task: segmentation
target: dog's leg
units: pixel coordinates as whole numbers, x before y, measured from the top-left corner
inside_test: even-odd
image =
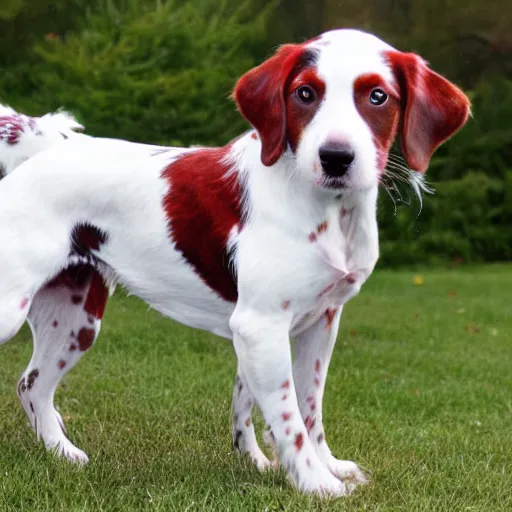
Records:
[[[233,407],[232,422],[233,444],[235,449],[241,454],[247,454],[250,459],[254,462],[260,471],[270,468],[271,464],[258,445],[255,434],[254,426],[252,422],[251,414],[254,403],[254,399],[248,384],[240,367],[237,370],[237,374],[233,391]]]
[[[47,449],[56,451],[58,455],[78,463],[86,463],[88,459],[85,453],[73,445],[65,435],[65,429],[61,416],[54,408],[53,399],[56,388],[61,379],[93,344],[100,330],[101,318],[108,294],[107,289],[100,275],[91,268],[85,266],[67,270],[36,294],[31,307],[28,320],[33,333],[34,349],[31,361],[18,383],[18,395],[25,411],[36,433],[38,440],[42,438]]]
[[[337,336],[341,312],[341,308],[337,310],[327,310],[323,317],[310,328],[296,337],[294,346],[295,358],[293,370],[295,381],[297,385],[297,396],[301,413],[308,431],[309,437],[321,460],[335,476],[348,483],[363,483],[367,481],[364,475],[354,462],[336,459],[332,454],[326,442],[324,428],[322,422],[322,402],[326,378],[329,364]]]
[[[230,326],[234,334],[233,340],[240,367],[259,406],[275,440],[281,464],[297,487],[302,491],[341,496],[347,493],[347,486],[334,476],[320,460],[309,438],[299,410],[293,378],[289,338],[289,318],[269,316],[256,313],[251,309],[242,308],[238,305],[230,321]]]

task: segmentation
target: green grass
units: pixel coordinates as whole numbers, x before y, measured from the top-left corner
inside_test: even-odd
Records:
[[[424,271],[424,285],[414,286],[412,272],[377,271],[359,294],[346,308],[328,379],[324,414],[328,440],[335,455],[360,462],[371,474],[372,483],[348,498],[326,501],[300,495],[290,487],[282,473],[261,475],[247,462],[236,457],[230,439],[230,397],[236,362],[231,345],[207,333],[184,328],[147,309],[141,302],[118,293],[108,306],[103,331],[95,347],[65,379],[55,398],[73,441],[92,458],[88,467],[80,470],[47,454],[29,429],[15,392],[15,385],[31,354],[31,345],[26,328],[14,341],[0,348],[0,511],[125,511],[136,510],[195,511],[357,510],[380,511],[512,511],[512,265]]]

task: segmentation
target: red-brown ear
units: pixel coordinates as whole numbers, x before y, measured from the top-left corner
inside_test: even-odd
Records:
[[[423,59],[416,54],[393,51],[386,53],[400,89],[402,108],[401,133],[401,145],[404,156],[409,166],[414,170],[421,172],[425,172],[434,151],[464,125],[468,117],[470,109],[470,102],[464,93],[456,86],[429,68]]]
[[[242,76],[236,84],[233,96],[241,113],[246,119],[258,132],[262,143],[261,160],[264,165],[271,166],[276,162],[285,150],[287,142],[286,131],[286,115],[285,92],[291,73],[298,64],[303,53],[303,46],[290,44],[281,47],[275,55]]]

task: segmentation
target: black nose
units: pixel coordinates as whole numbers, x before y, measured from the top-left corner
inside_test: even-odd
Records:
[[[332,143],[328,143],[319,148],[319,155],[320,161],[325,173],[326,174],[331,177],[342,177],[349,169],[355,157],[355,154],[352,148],[348,144]]]

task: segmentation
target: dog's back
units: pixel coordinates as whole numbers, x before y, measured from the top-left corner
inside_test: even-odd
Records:
[[[69,113],[61,112],[47,114],[41,117],[31,117],[19,113],[7,106],[0,105],[0,180],[12,172],[22,163],[36,154],[64,141],[73,136],[85,136],[77,134],[76,130],[84,129]]]

